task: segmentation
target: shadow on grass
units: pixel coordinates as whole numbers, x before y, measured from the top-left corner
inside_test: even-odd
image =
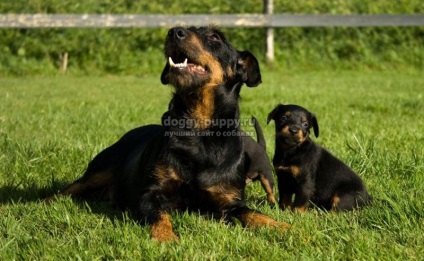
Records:
[[[56,182],[50,187],[37,187],[36,185],[32,185],[28,187],[23,188],[19,185],[11,186],[13,185],[7,185],[0,188],[0,205],[8,205],[32,203],[49,204],[54,204],[54,202],[46,203],[44,199],[53,195],[58,194],[59,190],[64,188],[69,184],[66,182]],[[88,207],[93,214],[103,215],[106,216],[112,220],[122,220],[125,211],[121,211],[121,210],[114,207],[107,202],[95,200],[72,199],[73,202],[83,209]]]
[[[39,187],[35,185],[31,185],[23,187],[21,184],[15,185],[7,185],[0,188],[0,204],[6,204],[35,202],[39,201],[40,203],[44,198],[54,194],[61,188],[65,187],[67,185],[63,182],[59,183],[55,183],[52,187]]]

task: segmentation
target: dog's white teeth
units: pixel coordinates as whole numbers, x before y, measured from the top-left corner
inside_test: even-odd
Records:
[[[169,57],[168,60],[171,67],[183,68],[187,67],[188,59],[186,58],[183,63],[179,63],[175,64],[172,59],[173,58]]]
[[[170,56],[168,60],[171,67],[175,67],[175,63],[173,61],[171,57]]]

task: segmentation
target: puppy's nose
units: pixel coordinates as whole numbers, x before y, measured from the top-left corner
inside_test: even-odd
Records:
[[[289,128],[290,133],[293,134],[297,134],[300,128],[293,126]]]
[[[182,40],[186,38],[187,36],[187,30],[185,28],[181,27],[175,27],[171,29],[170,29],[167,36],[172,37],[176,40]]]

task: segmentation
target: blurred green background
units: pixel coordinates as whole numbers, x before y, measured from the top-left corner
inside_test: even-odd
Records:
[[[70,73],[81,74],[134,74],[139,75],[159,72],[165,60],[162,54],[162,47],[167,29],[154,29],[134,28],[132,29],[0,29],[0,75],[50,74],[58,72],[61,62],[61,55],[66,52],[70,55],[68,69]],[[353,28],[332,27],[328,28],[276,28],[275,33],[275,49],[276,61],[272,69],[321,69],[325,68],[389,70],[422,70],[424,62],[424,27],[381,27]],[[143,1],[121,0],[87,0],[83,1],[41,0],[2,0],[0,4],[0,13],[31,14],[39,13],[58,14],[212,14],[239,13],[263,13],[263,0],[228,1],[220,0],[201,1],[193,0],[184,1],[172,0]],[[424,13],[424,0],[377,0],[373,1],[353,0],[349,1],[337,0],[327,0],[323,1],[311,0],[290,1],[274,0],[274,13],[331,14],[413,14]],[[263,63],[265,50],[264,29],[240,28],[235,29],[223,28],[231,43],[240,50],[245,49],[252,51]]]

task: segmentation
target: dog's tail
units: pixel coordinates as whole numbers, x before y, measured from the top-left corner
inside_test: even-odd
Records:
[[[266,144],[262,129],[256,118],[253,115],[252,117],[252,121],[254,125],[257,137],[257,142],[265,151],[266,149]]]

